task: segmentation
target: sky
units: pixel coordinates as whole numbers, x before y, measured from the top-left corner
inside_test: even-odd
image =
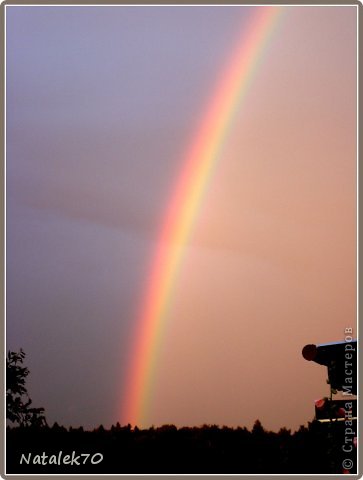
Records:
[[[140,310],[150,278],[150,265],[159,243],[163,216],[182,168],[184,154],[213,95],[216,82],[243,31],[251,24],[255,7],[222,6],[64,7],[6,6],[6,242],[6,316],[7,350],[24,349],[29,373],[27,387],[35,406],[44,406],[48,422],[89,428],[121,422],[120,413],[128,395],[126,378],[134,362],[132,347]],[[356,326],[356,7],[289,7],[282,7],[283,12],[265,46],[246,95],[237,112],[200,205],[174,286],[173,298],[158,354],[156,371],[148,398],[147,426],[172,423],[178,426],[210,424],[251,427],[258,418],[265,428],[276,430],[283,426],[296,429],[314,418],[314,400],[328,394],[325,367],[306,362],[301,355],[302,346],[344,340],[344,329]]]

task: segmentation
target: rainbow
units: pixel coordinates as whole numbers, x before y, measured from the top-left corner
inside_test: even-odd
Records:
[[[226,138],[260,61],[263,50],[275,26],[281,10],[279,7],[268,7],[263,6],[252,9],[252,17],[247,28],[243,28],[242,35],[237,41],[236,47],[219,80],[194,138],[182,162],[182,170],[173,191],[159,236],[158,246],[154,256],[146,291],[143,298],[141,311],[136,325],[135,342],[131,351],[131,366],[128,370],[122,404],[121,419],[123,423],[142,425],[145,421],[146,409],[154,378],[157,360],[173,295],[173,289],[188,239],[195,221],[206,189],[222,151]]]

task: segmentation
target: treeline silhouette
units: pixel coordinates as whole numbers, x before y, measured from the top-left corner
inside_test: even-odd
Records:
[[[8,352],[6,366],[6,399],[8,423],[6,445],[6,474],[219,474],[327,474],[356,473],[356,449],[353,445],[353,435],[357,431],[355,423],[353,428],[347,428],[344,422],[333,421],[326,423],[312,422],[293,433],[285,428],[276,433],[264,429],[258,419],[251,430],[244,427],[231,428],[224,426],[210,425],[178,428],[172,424],[145,429],[117,424],[108,430],[101,426],[91,431],[86,431],[82,428],[66,428],[55,423],[51,428],[47,423],[43,407],[35,408],[25,386],[29,371],[24,365],[25,353],[21,350],[17,352]],[[349,466],[343,473],[344,464]]]
[[[265,430],[257,419],[251,431],[244,427],[233,428],[208,425],[178,428],[172,424],[146,429],[133,428],[129,425],[123,427],[118,423],[107,430],[102,426],[91,431],[85,431],[82,427],[66,429],[56,423],[52,426],[7,427],[7,473],[16,474],[59,474],[63,473],[124,474],[199,474],[203,473],[238,474],[316,474],[343,473],[342,463],[345,458],[356,456],[356,448],[350,455],[342,451],[345,435],[344,422],[324,424],[314,421],[294,432],[282,427],[278,433]],[[70,464],[71,459],[82,454],[77,463]],[[65,455],[69,455],[67,464],[62,463]],[[349,473],[357,472],[353,467]],[[352,460],[356,466],[356,458]],[[42,458],[43,452],[47,456]]]

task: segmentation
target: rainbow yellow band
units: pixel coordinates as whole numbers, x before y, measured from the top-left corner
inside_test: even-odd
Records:
[[[199,211],[203,196],[220,157],[226,138],[248,89],[260,60],[262,52],[277,22],[282,8],[271,6],[265,7],[261,6],[254,9],[248,28],[244,28],[233,53],[213,93],[211,100],[189,149],[186,152],[182,167],[166,212],[146,291],[143,298],[141,311],[137,323],[131,363],[124,388],[124,400],[121,407],[121,422],[144,426],[146,422],[146,410],[151,394],[156,368],[158,354],[168,316],[168,312],[172,299],[173,289],[183,256],[184,250]]]

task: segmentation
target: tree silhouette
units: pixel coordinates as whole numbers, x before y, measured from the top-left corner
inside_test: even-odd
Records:
[[[19,352],[14,352],[8,351],[6,365],[6,393],[7,419],[21,426],[42,426],[46,425],[46,420],[44,414],[44,408],[37,408],[31,407],[32,401],[25,387],[26,378],[29,373],[28,368],[23,366],[25,354],[21,348]]]
[[[252,434],[259,436],[261,436],[265,434],[265,431],[262,425],[262,424],[259,419],[257,419],[254,424],[252,430]]]

